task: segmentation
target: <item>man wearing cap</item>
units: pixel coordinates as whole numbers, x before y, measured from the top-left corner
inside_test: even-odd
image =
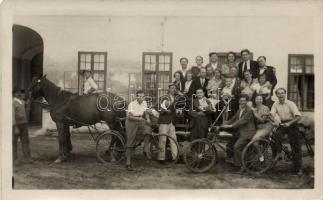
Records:
[[[83,70],[84,81],[83,88],[83,94],[90,94],[96,91],[97,89],[98,91],[98,86],[95,82],[91,76],[92,76],[92,72],[89,70]]]
[[[33,161],[31,158],[31,156],[29,144],[29,138],[28,127],[27,123],[28,123],[26,112],[24,97],[24,96],[22,92],[19,88],[14,88],[13,91],[13,144],[12,142],[13,148],[13,161],[15,165],[19,164],[17,157],[17,146],[18,138],[20,138],[21,143],[22,147],[23,157],[23,162],[28,163],[32,163]]]

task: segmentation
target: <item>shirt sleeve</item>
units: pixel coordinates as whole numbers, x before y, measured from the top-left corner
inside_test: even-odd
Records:
[[[91,89],[92,88],[96,90],[98,89],[98,86],[92,78],[90,80]]]
[[[271,115],[275,116],[277,112],[276,105],[276,104],[275,102],[272,106],[271,111],[270,110]]]
[[[290,101],[290,105],[291,111],[292,112],[294,116],[301,116],[301,114],[296,105],[294,102]]]
[[[128,106],[127,113],[127,117],[129,114],[130,112],[131,114],[132,108],[132,102],[130,102]]]

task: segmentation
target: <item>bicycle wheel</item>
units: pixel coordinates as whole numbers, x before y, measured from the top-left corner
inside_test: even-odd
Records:
[[[197,139],[190,143],[186,150],[185,152],[184,150],[184,161],[186,166],[189,170],[193,172],[200,173],[208,171],[216,162],[217,158],[217,152],[215,147],[209,142],[203,139]]]
[[[107,131],[98,136],[97,140],[96,141],[96,154],[100,162],[105,163],[117,164],[121,162],[123,160],[125,151],[125,146],[124,148],[125,143],[123,138],[120,134],[115,132]]]
[[[172,137],[168,135],[164,134],[155,134],[151,136],[150,144],[150,148],[151,158],[154,160],[165,160],[166,165],[167,164],[174,164],[178,161],[179,157],[179,146],[176,140]],[[161,148],[163,143],[165,144],[165,148]]]
[[[270,142],[266,140],[260,139],[262,140],[256,140],[249,143],[244,149],[242,155],[242,164],[245,170],[249,173],[254,175],[258,175],[265,172],[271,168],[273,166],[275,161],[274,156],[273,149]]]

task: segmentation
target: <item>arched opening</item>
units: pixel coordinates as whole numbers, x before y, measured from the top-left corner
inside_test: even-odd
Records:
[[[43,74],[43,41],[40,35],[35,31],[27,27],[19,25],[13,25],[13,54],[12,77],[12,86],[17,87],[23,90],[27,91],[28,88],[31,81],[32,77]],[[29,119],[29,124],[35,126],[42,126],[42,110],[40,106],[36,104],[31,102],[27,107],[26,111]]]

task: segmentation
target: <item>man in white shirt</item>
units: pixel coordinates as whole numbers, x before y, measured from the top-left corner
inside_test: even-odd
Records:
[[[150,118],[148,112],[148,108],[147,103],[144,99],[144,91],[140,90],[136,92],[136,100],[132,101],[128,106],[127,115],[127,119],[125,124],[126,128],[126,169],[129,171],[133,171],[133,168],[131,164],[131,155],[134,151],[135,145],[138,139],[144,137],[144,153],[148,158],[149,146],[149,136],[151,133],[150,122],[151,124]]]
[[[210,63],[205,66],[206,68],[210,66],[214,69],[220,69],[220,65],[218,61],[218,56],[216,52],[213,52],[209,53],[209,55]]]
[[[278,88],[275,92],[276,96],[277,96],[279,101],[276,101],[273,105],[271,109],[271,114],[275,119],[279,118],[280,125],[276,132],[276,138],[280,141],[282,141],[283,135],[287,133],[293,154],[293,165],[292,172],[296,173],[300,176],[303,175],[302,158],[302,153],[301,146],[302,148],[301,137],[297,126],[297,122],[301,119],[301,114],[297,107],[295,103],[286,99],[286,90],[283,88]],[[277,154],[277,158],[279,158],[282,148],[277,142],[276,148]]]
[[[91,76],[92,76],[92,72],[89,70],[83,70],[84,81],[83,88],[83,94],[90,94],[96,91],[97,89],[98,91],[98,86],[95,82]]]

